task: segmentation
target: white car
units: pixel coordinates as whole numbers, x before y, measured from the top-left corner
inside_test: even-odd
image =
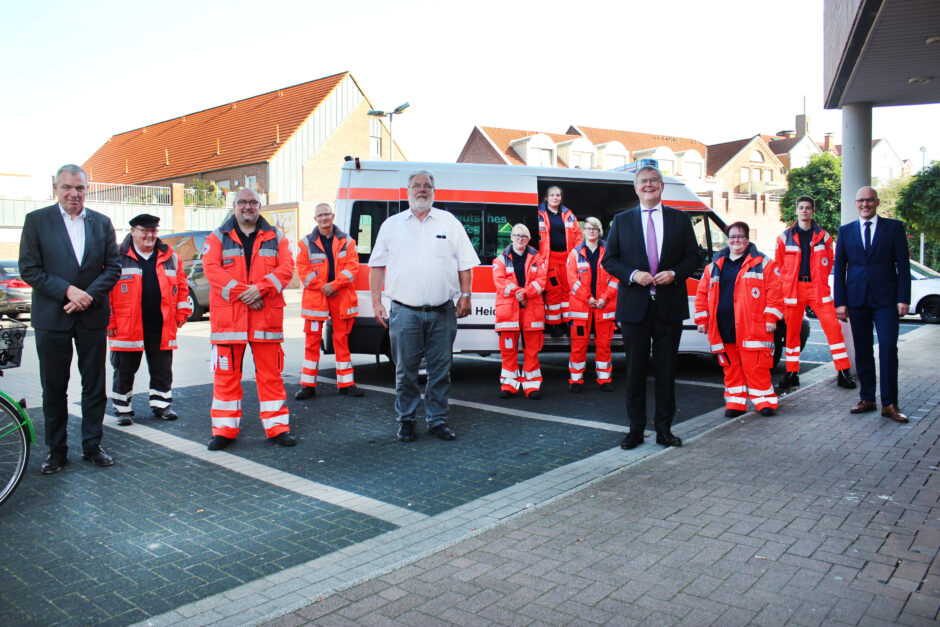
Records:
[[[911,314],[919,314],[923,321],[929,323],[940,323],[940,273],[911,259]]]

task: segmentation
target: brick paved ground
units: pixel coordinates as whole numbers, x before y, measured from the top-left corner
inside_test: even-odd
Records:
[[[620,472],[469,539],[331,595],[273,621],[271,625],[342,624],[422,625],[533,624],[829,625],[936,624],[940,607],[940,478],[940,393],[936,365],[940,328],[922,328],[901,344],[900,399],[912,422],[901,426],[873,414],[854,416],[847,411],[858,395],[829,384],[818,384],[785,398],[779,416],[764,419],[750,414],[705,433],[684,446],[644,460]]]

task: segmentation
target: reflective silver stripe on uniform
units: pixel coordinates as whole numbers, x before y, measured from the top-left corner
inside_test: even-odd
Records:
[[[824,303],[832,302],[833,298],[831,295],[830,296],[826,296],[821,299],[821,302]]]
[[[581,282],[582,281],[578,280],[572,286],[571,290],[572,294],[575,294],[580,287],[581,286]]]
[[[307,274],[304,280],[304,287],[308,287],[310,282],[316,277],[316,272],[312,272]]]
[[[583,378],[583,372],[570,372],[569,375],[571,380],[577,382],[577,381],[581,381]]]
[[[278,257],[278,249],[260,247],[257,253],[259,257]]]
[[[352,307],[347,309],[346,313],[348,314],[346,315],[353,315],[357,313],[358,313],[358,306],[354,307]]]
[[[799,252],[800,248],[798,245],[787,245],[786,247],[786,251],[789,252]]]
[[[602,380],[610,379],[611,377],[611,373],[610,371],[602,370],[598,370],[596,373],[596,377],[599,381]]]
[[[237,286],[238,282],[234,279],[232,279],[221,289],[221,294],[224,299],[228,301],[230,300],[230,292],[233,287]]]
[[[757,272],[749,271],[744,274],[742,278],[748,279],[752,279],[763,280],[763,275],[762,271]]]
[[[139,341],[131,341],[113,340],[109,340],[109,343],[112,348],[144,348],[144,344],[143,340]]]
[[[178,347],[178,341],[175,339],[168,341],[168,346],[169,348],[173,348]]]
[[[340,272],[345,276],[352,282],[354,279],[352,272],[347,269],[345,269]]]
[[[774,388],[770,386],[770,388],[763,390],[751,388],[748,389],[750,396],[766,396],[775,394]]]
[[[266,331],[256,330],[254,333],[254,340],[283,340],[283,332],[270,332]]]
[[[524,377],[528,379],[541,378],[541,373],[540,369],[532,371],[523,371],[522,373]]]
[[[501,322],[495,324],[494,327],[495,330],[498,331],[502,329],[514,329],[518,328],[518,322]]]
[[[353,365],[351,361],[347,361],[345,362],[336,362],[335,366],[337,370],[344,369],[349,369],[353,367]]]
[[[318,361],[303,360],[302,364],[302,368],[308,368],[306,369],[317,370],[318,368]]]
[[[552,311],[561,309],[564,305],[564,303],[557,303],[559,304],[547,305],[546,305],[545,309]]]
[[[167,277],[176,277],[177,273],[175,269],[171,269],[165,268],[165,273]]]
[[[826,247],[825,244],[819,244],[812,249],[815,251],[820,251],[825,250]]]
[[[270,280],[274,285],[277,292],[281,293],[283,286],[276,276],[272,272],[264,277]]]
[[[303,373],[302,374],[299,381],[303,384],[310,384],[315,386],[317,382],[317,375],[311,375]]]
[[[350,374],[336,375],[336,379],[337,383],[354,383],[354,376],[351,372]]]
[[[114,400],[128,401],[132,398],[133,394],[132,392],[127,394],[119,394],[113,391],[109,392],[109,397]]]
[[[725,387],[725,394],[734,394],[743,393],[747,391],[747,386],[736,386],[734,387]]]
[[[798,302],[796,298],[788,298],[784,297],[782,302],[786,305],[794,305]]]
[[[338,258],[341,258],[346,256],[347,254],[346,248],[342,248],[337,255]]]
[[[185,301],[181,301],[177,303],[176,308],[177,310],[184,309],[188,309],[189,307],[188,303]]]
[[[134,275],[142,275],[142,268],[126,267],[122,269],[122,279],[125,275],[129,276]]]
[[[569,369],[572,370],[584,370],[586,366],[586,362],[573,362],[569,361]]]
[[[783,319],[783,314],[778,309],[771,307],[765,307],[764,313],[770,314],[775,316],[779,319]]]
[[[301,312],[302,316],[323,317],[328,317],[330,313],[326,310],[321,311],[317,310],[310,310],[302,309]]]
[[[288,413],[276,415],[270,418],[262,418],[261,420],[263,428],[266,430],[273,428],[280,425],[289,425],[289,417]]]
[[[248,337],[247,332],[215,332],[210,334],[210,341],[247,341]]]
[[[503,379],[516,378],[518,371],[510,371],[505,369],[501,369],[500,377]]]
[[[747,401],[746,397],[725,396],[724,399],[726,403],[736,403],[744,405]]]
[[[211,409],[213,410],[228,411],[237,411],[241,409],[241,400],[226,401],[214,398],[213,397]]]
[[[616,315],[616,311],[608,311],[610,312],[606,312],[602,313],[601,318],[603,320],[608,320],[615,319]]]
[[[539,389],[541,381],[530,381],[524,380],[521,385],[523,390],[534,389]]]
[[[720,351],[724,349],[724,347],[723,343],[718,343],[720,344],[715,344],[710,346],[711,351],[714,352]]]
[[[619,284],[617,280],[611,280],[608,282],[608,286],[616,290],[619,290]]]
[[[240,246],[236,248],[229,248],[227,249],[223,248],[222,253],[222,257],[229,257],[244,256],[244,250]]]
[[[263,401],[259,402],[259,411],[264,412],[272,412],[277,411],[282,408],[285,404],[285,399],[278,399],[280,400]]]
[[[541,294],[543,290],[542,286],[536,281],[534,281],[530,284],[536,288],[538,294]]]
[[[773,349],[773,342],[749,341],[743,341],[741,344],[742,348],[766,348]]]
[[[693,316],[693,319],[697,319],[701,318],[706,317],[708,316],[708,312],[704,310],[703,311],[695,312]]]
[[[540,321],[536,322],[532,322],[530,326],[534,329],[543,329],[544,327],[544,322]]]
[[[211,426],[214,428],[230,428],[237,429],[239,426],[239,418],[233,417],[211,417]]]
[[[588,312],[582,312],[570,311],[569,314],[570,317],[576,319],[587,319],[589,316]]]
[[[318,253],[310,252],[308,256],[309,262],[313,262],[317,260],[326,260],[326,255],[322,253]]]

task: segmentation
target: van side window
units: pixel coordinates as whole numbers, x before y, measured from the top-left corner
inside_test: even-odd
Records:
[[[373,248],[381,225],[388,216],[388,202],[382,201],[356,201],[353,206],[350,224],[350,236],[356,240],[360,261],[364,263],[368,261],[369,256]]]
[[[724,248],[728,245],[728,240],[721,225],[717,224],[713,217],[709,216],[708,222],[711,240],[711,254],[709,258],[713,258],[715,254]],[[752,228],[752,238],[755,231]]]
[[[476,252],[484,265],[489,265],[495,257],[511,243],[510,233],[514,224],[523,223],[528,227],[532,235],[530,243],[534,248],[538,246],[537,213],[534,206],[448,202],[440,203],[436,202],[434,206],[447,210],[460,220],[467,232]]]

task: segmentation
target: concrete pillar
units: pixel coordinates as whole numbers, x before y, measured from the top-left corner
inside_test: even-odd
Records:
[[[858,213],[854,203],[858,189],[871,184],[871,177],[872,107],[870,103],[855,103],[842,106],[842,131],[843,141],[842,152],[841,223],[845,224],[858,219]],[[855,347],[850,325],[845,321],[841,325],[853,373],[855,372]]]
[[[184,185],[179,183],[173,183],[171,186],[171,200],[173,212],[173,221],[172,232],[181,232],[186,231],[185,218]]]
[[[872,107],[870,103],[855,103],[842,106],[842,134],[843,138],[842,153],[841,221],[844,224],[859,219],[854,200],[859,188],[870,185],[871,177]]]

